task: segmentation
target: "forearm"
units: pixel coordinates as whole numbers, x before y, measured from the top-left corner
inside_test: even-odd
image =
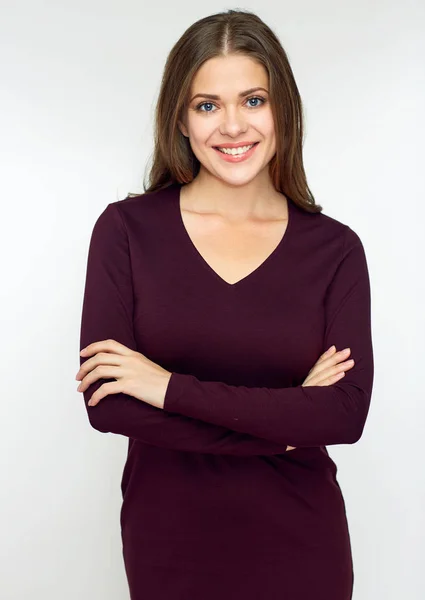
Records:
[[[286,444],[277,443],[189,417],[172,413],[145,403],[125,394],[112,394],[105,397],[94,407],[87,406],[88,401],[91,396],[105,380],[99,380],[87,388],[83,394],[90,424],[97,430],[106,433],[114,433],[129,437],[148,444],[173,450],[203,453],[242,456],[276,455],[286,452]],[[81,365],[84,359],[80,359]]]

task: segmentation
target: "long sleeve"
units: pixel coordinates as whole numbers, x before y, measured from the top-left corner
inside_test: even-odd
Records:
[[[154,407],[126,394],[120,393],[107,395],[94,408],[87,405],[92,394],[104,383],[115,379],[100,379],[89,386],[83,393],[90,425],[98,431],[119,434],[153,445],[169,449],[204,453],[246,456],[280,454],[286,452],[286,445],[259,438],[187,416],[174,414]],[[110,203],[98,218],[93,228],[89,247],[82,312],[80,338],[80,350],[96,340],[115,339],[133,350],[137,350],[133,328],[133,309],[134,305],[130,250],[126,228],[117,203]],[[80,366],[89,358],[80,356]]]
[[[234,386],[218,381],[202,381],[189,374],[173,373],[167,388],[164,409],[272,441],[297,447],[355,443],[362,435],[369,408],[373,384],[373,355],[371,329],[371,304],[369,274],[363,245],[357,234],[347,225],[341,255],[324,298],[325,321],[324,350],[334,344],[338,351],[350,346],[355,364],[340,381],[328,386],[298,386],[281,388]]]

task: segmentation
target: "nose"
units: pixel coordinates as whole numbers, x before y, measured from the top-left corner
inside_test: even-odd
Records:
[[[245,132],[247,128],[247,124],[246,119],[242,113],[236,108],[231,108],[223,112],[223,116],[220,125],[220,133],[223,135],[229,135],[233,137],[237,137],[241,132]]]

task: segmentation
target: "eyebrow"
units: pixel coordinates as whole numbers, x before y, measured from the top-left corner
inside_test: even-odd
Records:
[[[261,90],[262,90],[268,93],[268,92],[269,91],[262,87],[254,87],[239,93],[238,96],[241,98],[256,91]],[[189,101],[192,102],[195,98],[200,97],[208,98],[216,100],[220,100],[220,96],[219,95],[204,93],[199,93],[192,97],[193,98]]]

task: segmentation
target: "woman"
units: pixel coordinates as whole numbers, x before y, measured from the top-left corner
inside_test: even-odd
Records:
[[[344,501],[326,445],[355,443],[361,437],[370,405],[373,377],[369,276],[362,242],[350,227],[322,213],[308,188],[302,162],[302,105],[288,60],[275,34],[251,12],[230,10],[196,21],[174,46],[167,60],[156,115],[155,153],[147,190],[108,205],[95,224],[90,242],[81,326],[80,383],[92,427],[129,437],[128,456],[122,479],[121,526],[125,567],[132,600],[350,600],[353,587],[352,557]]]

